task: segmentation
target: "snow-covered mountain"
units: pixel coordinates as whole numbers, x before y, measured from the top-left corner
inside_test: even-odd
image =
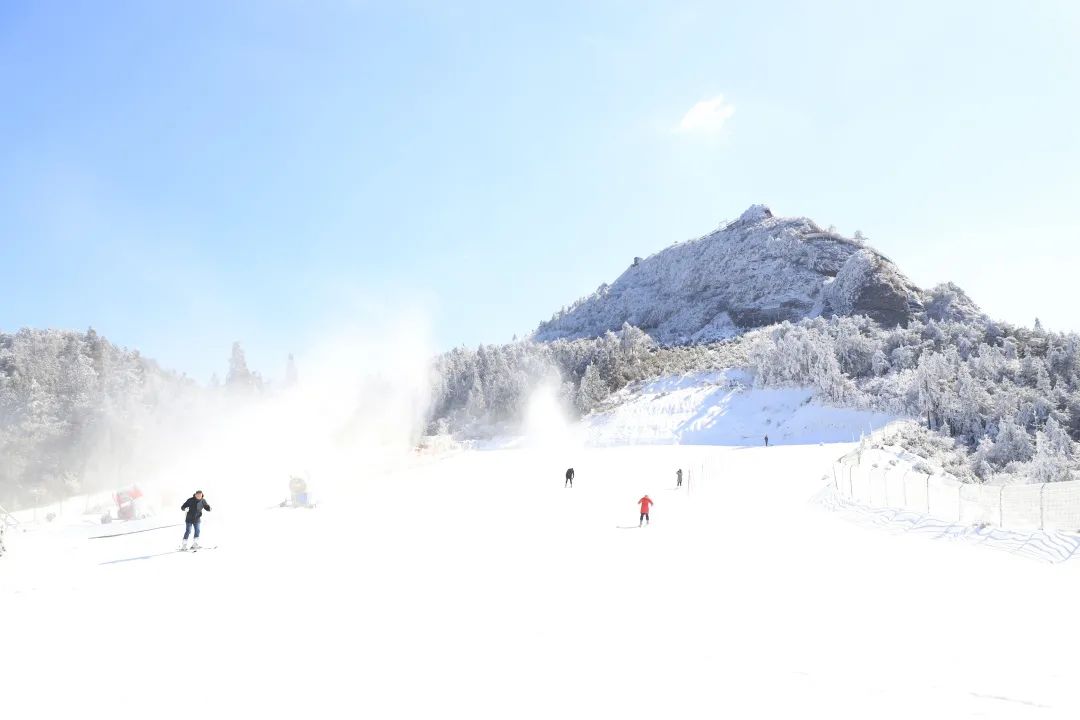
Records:
[[[532,338],[541,341],[595,337],[628,323],[642,329],[663,345],[720,340],[750,328],[820,315],[866,315],[885,326],[906,325],[913,317],[929,317],[927,310],[931,304],[939,318],[972,319],[983,315],[959,288],[949,285],[926,291],[916,286],[890,260],[858,238],[847,238],[822,228],[808,218],[778,218],[764,205],[753,205],[735,221],[704,237],[676,244],[634,263],[611,285],[603,284],[597,291],[539,325]]]

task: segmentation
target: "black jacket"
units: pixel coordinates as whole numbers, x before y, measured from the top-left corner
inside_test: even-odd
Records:
[[[186,522],[191,523],[200,522],[203,510],[209,511],[213,510],[206,501],[205,498],[201,499],[197,499],[193,496],[185,501],[181,507],[181,510],[187,510]]]

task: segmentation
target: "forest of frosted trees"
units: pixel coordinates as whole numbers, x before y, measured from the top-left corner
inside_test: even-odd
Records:
[[[615,391],[632,382],[691,371],[743,367],[753,370],[758,384],[769,387],[794,385],[815,387],[821,403],[877,410],[920,419],[922,431],[912,430],[906,441],[948,460],[949,470],[971,482],[1032,482],[1070,479],[1080,463],[1076,442],[1080,437],[1080,335],[1047,332],[1037,323],[1032,330],[997,323],[913,322],[906,328],[883,329],[864,316],[807,319],[797,323],[781,323],[712,345],[659,347],[643,332],[629,325],[596,339],[538,343],[529,341],[453,350],[436,358],[433,376],[433,402],[428,432],[474,436],[512,429],[519,420],[532,389],[544,384],[556,389],[568,412],[587,414]]]
[[[258,396],[269,387],[258,374],[248,369],[241,345],[233,344],[225,385],[212,381],[210,388],[203,388],[187,377],[166,371],[138,352],[115,346],[92,329],[85,332],[24,329],[12,334],[0,333],[0,507],[12,509],[85,492],[116,488],[139,481],[146,455],[154,450],[148,440],[169,442],[171,422],[177,427],[206,411],[208,401]],[[286,373],[286,385],[296,382],[296,367],[290,355]]]
[[[987,322],[915,321],[905,328],[884,329],[865,317],[834,317],[771,325],[719,343],[660,347],[644,332],[629,325],[595,339],[532,341],[454,349],[433,359],[427,433],[467,439],[517,431],[534,389],[550,387],[570,415],[584,415],[604,405],[616,391],[633,383],[667,375],[732,368],[749,368],[760,386],[813,386],[821,403],[882,411],[919,420],[904,430],[903,445],[939,461],[964,481],[998,483],[1056,481],[1076,476],[1080,460],[1080,336]],[[240,344],[233,344],[224,383],[214,378],[208,388],[161,368],[135,351],[118,348],[96,333],[24,329],[0,336],[0,506],[18,507],[82,492],[113,488],[140,480],[138,453],[147,454],[146,436],[169,438],[169,421],[179,427],[216,403],[271,396],[275,388],[248,367]],[[286,366],[284,387],[297,383],[298,371],[291,356]]]
[[[0,505],[15,506],[37,499],[59,497],[81,491],[99,452],[108,452],[116,465],[122,466],[131,452],[141,427],[153,422],[155,410],[192,386],[188,380],[164,371],[136,351],[127,351],[111,344],[92,329],[85,333],[26,329],[0,336]]]
[[[613,392],[632,382],[662,375],[708,368],[720,369],[745,363],[747,356],[740,345],[733,343],[659,348],[645,332],[626,324],[619,332],[609,332],[597,339],[559,340],[548,342],[521,341],[505,345],[482,345],[476,349],[456,348],[437,357],[433,367],[432,401],[428,431],[432,434],[448,433],[474,435],[514,430],[533,391],[542,385],[551,388],[569,411],[587,415]]]

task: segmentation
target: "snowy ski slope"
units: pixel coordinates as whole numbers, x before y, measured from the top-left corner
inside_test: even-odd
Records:
[[[584,442],[598,446],[638,444],[752,445],[762,443],[766,434],[774,444],[853,441],[897,418],[883,413],[822,406],[814,402],[814,391],[804,388],[754,388],[751,374],[738,370],[703,372],[662,378],[620,391],[612,400],[613,409],[587,416],[581,424]]]
[[[596,717],[1066,718],[1080,711],[1070,660],[1080,635],[1073,617],[1078,564],[1050,565],[962,544],[885,533],[845,521],[810,501],[822,486],[822,472],[846,445],[794,445],[771,448],[650,446],[560,451],[553,447],[464,453],[378,475],[357,474],[347,486],[325,488],[324,501],[316,511],[215,506],[203,534],[220,548],[196,556],[170,552],[179,537],[174,529],[89,541],[101,526],[44,529],[19,535],[0,570],[0,599],[7,619],[0,665],[4,706],[20,708],[19,717],[230,717]],[[636,529],[635,500],[646,491],[656,500],[651,528]],[[691,468],[688,488],[673,490],[677,466]],[[562,474],[568,463],[577,469],[576,487],[564,490]]]

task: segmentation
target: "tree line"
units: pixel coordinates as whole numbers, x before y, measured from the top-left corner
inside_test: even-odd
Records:
[[[540,343],[527,340],[503,345],[457,348],[434,359],[429,433],[480,435],[512,430],[520,420],[531,391],[542,383],[555,388],[568,413],[584,415],[601,405],[612,393],[633,382],[686,372],[737,367],[751,369],[762,387],[811,386],[825,403],[919,418],[928,433],[914,433],[907,439],[948,460],[954,473],[975,482],[1027,482],[1071,479],[1080,467],[1076,441],[1080,439],[1080,335],[1048,332],[1037,322],[1032,329],[994,322],[914,321],[906,327],[883,328],[864,316],[845,316],[778,323],[717,344],[658,347],[646,333],[629,325],[594,339]]]
[[[0,506],[11,509],[87,492],[109,489],[140,481],[154,447],[148,441],[171,437],[167,425],[180,428],[185,420],[192,420],[213,398],[254,397],[271,389],[259,374],[248,369],[240,343],[233,345],[225,384],[214,382],[204,388],[185,375],[162,369],[155,361],[110,342],[92,328],[84,332],[24,328],[14,333],[0,333]],[[295,363],[289,355],[285,385],[297,382]]]

